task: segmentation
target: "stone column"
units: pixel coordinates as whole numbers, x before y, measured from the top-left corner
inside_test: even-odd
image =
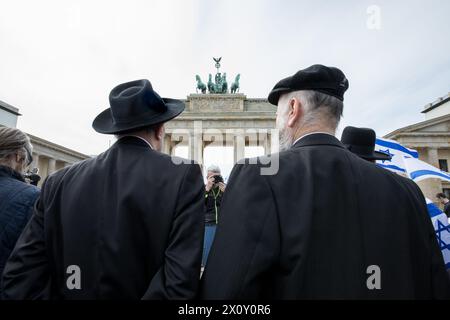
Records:
[[[244,158],[245,156],[245,138],[244,131],[242,130],[236,130],[233,143],[234,145],[234,161],[235,163]]]
[[[163,153],[170,155],[172,154],[172,143],[171,134],[166,133],[163,140]]]
[[[438,150],[435,148],[428,148],[428,163],[438,168],[439,168],[439,163],[438,158],[439,160],[438,154]]]
[[[191,132],[189,136],[189,159],[192,160],[196,161],[199,165],[203,166],[203,142],[202,135]]]
[[[35,168],[39,168],[39,154],[34,154],[33,157],[33,161],[31,165],[31,169]]]
[[[49,158],[48,163],[48,175],[49,175],[56,171],[56,159],[52,158]]]
[[[264,154],[267,155],[272,153],[271,148],[271,135],[269,133],[265,136],[264,143]]]
[[[433,201],[436,201],[435,196],[437,193],[442,192],[442,184],[441,180],[437,179],[426,179],[417,183],[426,197]],[[437,168],[439,168],[438,154],[438,150],[435,148],[427,148],[427,159],[422,159],[426,162]]]

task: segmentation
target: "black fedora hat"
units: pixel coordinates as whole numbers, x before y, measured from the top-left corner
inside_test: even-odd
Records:
[[[183,102],[179,100],[167,98],[161,98],[153,89],[149,80],[138,80],[125,83],[119,85],[114,88],[109,95],[110,107],[99,114],[94,120],[92,126],[97,132],[107,134],[116,134],[156,124],[165,122],[176,117],[184,110],[185,106]]]
[[[348,126],[343,131],[341,139],[341,142],[346,146],[348,150],[362,158],[368,160],[391,160],[391,156],[385,153],[373,150],[375,149],[376,134],[374,130],[367,128],[359,128]]]

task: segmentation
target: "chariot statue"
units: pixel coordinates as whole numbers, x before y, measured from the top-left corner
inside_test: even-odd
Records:
[[[196,92],[198,93],[199,91],[204,94],[206,93],[206,89],[210,94],[224,94],[228,93],[228,83],[226,77],[226,73],[221,74],[220,69],[221,65],[220,64],[222,57],[217,58],[213,57],[217,71],[214,78],[214,83],[211,74],[209,74],[208,81],[206,85],[202,82],[200,76],[196,74],[196,79],[197,83]],[[240,74],[238,74],[235,79],[231,86],[231,93],[239,92],[239,84]]]

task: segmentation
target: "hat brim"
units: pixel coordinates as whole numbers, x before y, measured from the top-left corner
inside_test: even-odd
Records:
[[[116,134],[144,127],[166,122],[176,117],[184,111],[185,105],[182,101],[168,98],[162,98],[167,108],[165,112],[147,117],[143,117],[129,122],[119,123],[114,123],[111,112],[109,108],[101,112],[94,120],[92,126],[96,132],[104,134]]]
[[[392,157],[382,152],[375,151],[370,155],[363,155],[357,154],[361,157],[367,160],[382,160],[389,161],[393,158]]]
[[[278,102],[281,95],[288,92],[292,91],[292,89],[284,87],[279,88],[275,89],[274,89],[269,93],[268,98],[269,103],[273,104],[274,105],[278,105]]]
[[[393,158],[391,156],[383,152],[378,151],[374,151],[371,153],[370,154],[364,153],[359,152],[353,149],[352,151],[351,149],[351,145],[344,143],[345,147],[351,152],[356,155],[366,160],[380,160],[389,161]]]

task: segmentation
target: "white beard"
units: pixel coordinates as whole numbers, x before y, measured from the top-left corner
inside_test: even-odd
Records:
[[[288,150],[292,147],[293,143],[293,137],[289,129],[290,128],[284,128],[279,130],[279,150],[280,152]]]
[[[277,123],[277,128],[279,132],[279,152],[288,150],[292,147],[293,143],[293,136],[292,131],[291,129],[287,127],[286,122],[287,122],[285,118],[284,117],[280,119],[282,123]]]

